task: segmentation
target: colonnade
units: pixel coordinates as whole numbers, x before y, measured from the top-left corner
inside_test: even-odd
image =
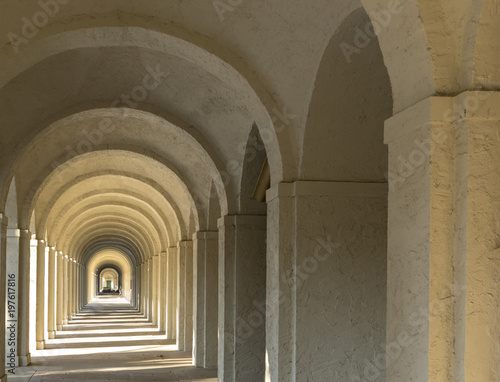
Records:
[[[475,375],[484,376],[498,365],[499,302],[498,295],[498,209],[500,198],[500,145],[498,137],[500,95],[496,92],[467,92],[454,97],[431,97],[392,117],[386,122],[385,140],[389,148],[389,183],[354,181],[296,181],[275,183],[267,192],[267,215],[229,214],[218,219],[217,230],[200,230],[136,264],[133,290],[136,307],[182,351],[192,352],[194,366],[218,369],[219,381],[258,381],[270,377],[272,381],[304,380],[331,380],[333,373],[343,380],[379,379],[389,381],[442,379]],[[76,254],[65,254],[44,238],[36,238],[30,231],[10,228],[6,215],[0,215],[0,286],[8,304],[0,304],[0,314],[8,330],[0,332],[0,341],[8,344],[0,349],[0,356],[7,360],[14,346],[16,366],[29,364],[32,350],[41,349],[89,302],[85,281],[89,271]],[[0,361],[0,374],[6,375],[5,364]],[[15,346],[8,345],[14,332]],[[478,107],[466,107],[476,100]]]

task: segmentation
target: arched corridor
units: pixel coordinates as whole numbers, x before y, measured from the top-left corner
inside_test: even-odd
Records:
[[[494,0],[213,0],[51,0],[0,2],[0,106],[0,326],[0,381],[88,380],[262,382],[500,382],[500,133],[500,86],[499,45],[500,8]]]

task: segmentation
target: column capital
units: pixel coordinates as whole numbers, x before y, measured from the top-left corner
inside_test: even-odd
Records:
[[[178,242],[177,248],[186,248],[190,246],[191,244],[192,246],[192,241],[190,240],[182,240]]]
[[[16,228],[7,228],[7,237],[13,238],[17,238],[21,237],[21,230]]]
[[[371,197],[387,197],[387,183],[359,182],[320,181],[305,181],[301,180],[290,183],[279,183],[268,190],[267,201],[269,202],[277,198],[315,197],[325,196],[338,197],[360,197],[364,198]]]
[[[218,219],[218,228],[226,226],[249,225],[261,225],[267,222],[267,215],[227,215]]]
[[[192,234],[192,240],[202,240],[217,239],[219,234],[218,231],[198,231]]]
[[[385,124],[384,143],[388,144],[402,137],[411,133],[416,130],[436,124],[441,124],[445,121],[448,114],[452,114],[454,110],[452,97],[441,97],[433,96],[425,99],[386,120]],[[453,118],[447,122],[453,122]]]
[[[469,90],[452,97],[431,96],[402,111],[385,121],[384,143],[388,144],[422,128],[438,127],[456,123],[465,120],[471,120],[476,119],[496,121],[500,120],[500,113],[499,109],[500,101],[500,91],[471,91]]]

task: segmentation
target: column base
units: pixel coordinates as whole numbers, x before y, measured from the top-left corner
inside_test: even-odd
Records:
[[[63,320],[63,325],[68,325],[68,320],[66,319]]]
[[[19,366],[27,366],[31,364],[31,354],[29,353],[25,356],[19,356]]]
[[[64,325],[60,324],[58,326],[57,324],[56,330],[59,331],[63,331],[63,326]]]
[[[54,331],[49,331],[48,334],[49,339],[55,339],[56,337],[56,332]]]
[[[39,350],[44,350],[45,348],[45,342],[44,340],[42,341],[36,341],[36,349]]]

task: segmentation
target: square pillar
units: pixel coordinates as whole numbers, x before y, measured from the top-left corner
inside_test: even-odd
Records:
[[[292,275],[294,271],[295,255],[295,202],[293,196],[293,183],[280,183],[267,192],[266,198],[268,207],[267,236],[267,287],[266,294],[267,298],[266,331],[267,364],[266,372],[271,382],[289,382],[295,379],[295,331],[296,289],[290,287],[288,281],[281,275]]]
[[[212,368],[217,368],[218,346],[218,231],[205,231],[193,234],[193,285],[194,289],[193,300],[194,335],[193,354],[193,364],[199,367]]]
[[[62,252],[57,252],[57,294],[56,327],[56,331],[63,331],[64,309],[64,261],[64,257]]]
[[[76,315],[76,309],[77,287],[77,272],[76,261],[72,258],[70,262],[71,274],[70,280],[71,286],[71,302],[70,306],[71,318],[75,317]]]
[[[453,344],[455,335],[454,300],[454,234],[455,164],[456,156],[454,127],[452,121],[443,121],[447,110],[453,110],[453,100],[445,97],[433,97],[423,101],[388,120],[386,124],[385,139],[389,146],[389,203],[388,226],[388,262],[387,347],[387,382],[394,382],[404,380],[451,380]],[[435,314],[435,307],[441,311],[438,318]]]
[[[178,243],[177,262],[177,335],[176,337],[178,349],[182,351],[191,351],[193,334],[192,312],[193,308],[192,291],[193,280],[192,271],[193,264],[192,259],[192,241],[181,241]]]
[[[231,381],[235,380],[245,382],[264,381],[265,374],[266,285],[266,216],[249,216],[237,215],[224,217],[218,220],[219,230],[219,278],[223,291],[219,290],[219,333],[224,328],[223,339],[219,340],[219,371],[224,370],[220,381]]]
[[[193,234],[193,316],[194,320],[193,325],[193,353],[192,351],[193,365],[198,367],[202,367],[206,349],[205,344],[205,337],[204,335],[205,327],[204,319],[205,303],[205,247],[204,232],[198,232]]]
[[[56,251],[55,247],[51,246],[49,248],[49,258],[48,281],[48,321],[47,325],[49,339],[55,339],[56,322],[55,324],[56,298],[56,259]]]
[[[29,350],[30,336],[30,325],[29,321],[30,313],[30,241],[31,234],[28,230],[20,230],[20,237],[19,264],[19,308],[18,321],[19,329],[18,346],[19,366],[28,366],[31,362],[31,355]]]
[[[168,276],[167,285],[167,338],[172,340],[176,340],[177,330],[177,305],[178,301],[177,294],[177,275],[178,247],[169,247],[167,250],[168,259],[167,257],[167,272]]]
[[[37,292],[36,305],[36,346],[37,350],[43,350],[45,347],[45,333],[46,329],[45,316],[45,282],[46,280],[45,276],[46,250],[45,240],[38,240],[37,251],[37,275],[36,288]]]
[[[218,251],[219,241],[219,236],[218,232],[205,232],[205,246],[204,267],[205,271],[204,284],[204,298],[205,302],[203,319],[204,323],[204,343],[206,347],[203,364],[204,368],[217,368],[218,364],[218,322],[219,272],[219,255]]]
[[[267,191],[268,208],[267,315],[268,320],[266,337],[268,354],[267,371],[272,381],[292,381],[296,382],[341,380],[345,381],[384,380],[385,362],[375,374],[363,376],[363,372],[373,360],[374,356],[383,351],[385,336],[387,225],[387,185],[382,183],[298,181],[293,183],[279,184]]]
[[[20,242],[21,230],[8,228],[7,233],[6,255],[7,255],[6,263],[7,283],[7,293],[6,297],[7,301],[6,322],[6,348],[8,367],[13,368],[19,366],[18,352],[19,334],[19,301],[20,283],[21,283],[19,271]]]
[[[153,326],[158,326],[159,312],[159,288],[160,290],[159,282],[160,258],[158,254],[152,257],[152,303],[153,307],[152,312],[152,322]]]
[[[153,302],[153,282],[154,284],[153,277],[154,272],[153,269],[153,258],[149,258],[147,264],[147,269],[148,291],[148,318],[151,323],[154,319],[153,314],[154,303]]]
[[[193,241],[183,241],[185,254],[185,269],[184,276],[185,298],[184,330],[184,351],[192,352],[193,346]]]
[[[69,314],[69,304],[70,300],[69,296],[70,292],[69,287],[70,287],[69,276],[69,259],[67,255],[65,255],[63,261],[63,267],[64,279],[63,284],[64,288],[63,305],[63,325],[67,325],[68,324]]]
[[[163,250],[160,254],[160,260],[159,264],[160,270],[160,279],[159,286],[160,300],[159,327],[160,331],[166,334],[167,312],[167,252]]]
[[[500,132],[499,92],[464,92],[456,97],[430,97],[386,121],[385,141],[389,144],[389,211],[388,340],[399,347],[398,355],[387,368],[387,381],[418,380],[488,381],[497,379],[500,372],[500,350],[497,342],[500,337],[500,305],[498,236],[500,215]]]
[[[143,262],[140,267],[141,273],[141,310],[143,314],[147,317],[147,290],[148,292],[147,285],[146,270],[147,266],[146,262]]]
[[[454,98],[454,110],[461,110],[458,121],[457,144],[457,207],[455,248],[457,252],[454,264],[455,274],[455,282],[453,293],[456,304],[454,311],[456,337],[454,343],[454,381],[488,381],[498,380],[500,373],[500,349],[499,345],[500,329],[500,196],[500,92],[466,92]],[[443,314],[442,305],[434,304],[437,319]]]

